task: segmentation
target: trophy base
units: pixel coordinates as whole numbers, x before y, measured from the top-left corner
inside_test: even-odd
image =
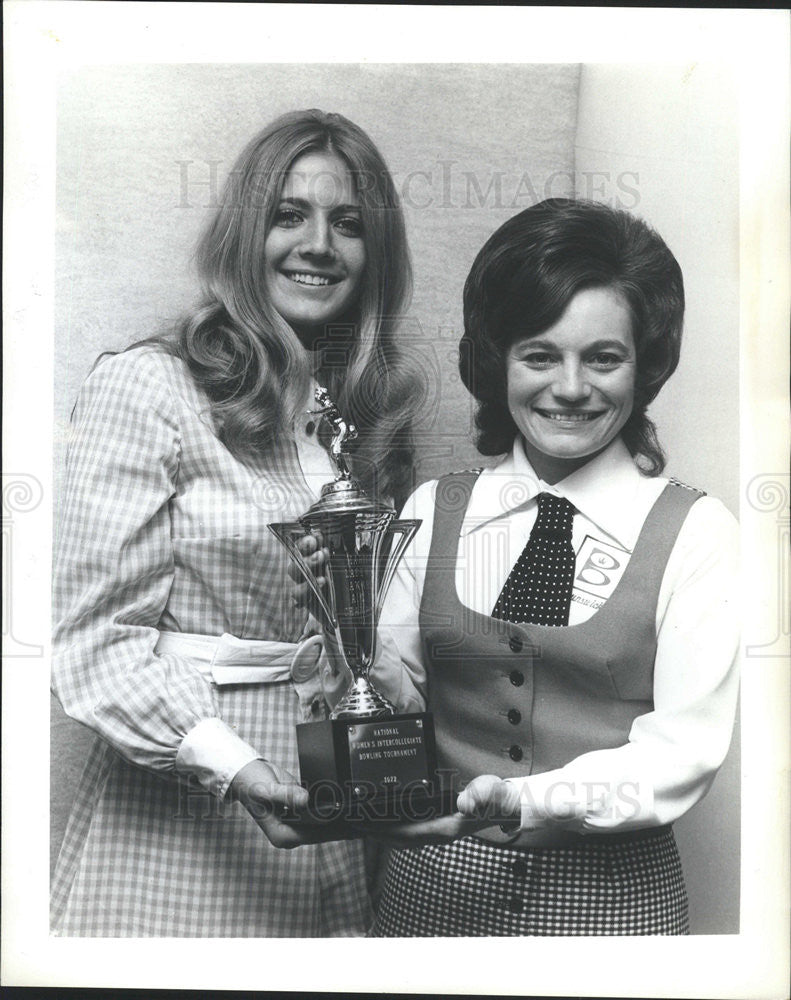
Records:
[[[413,713],[373,719],[341,718],[296,726],[302,783],[309,791],[309,806],[299,821],[311,824],[417,822],[452,813],[456,798],[443,789],[437,772],[433,720],[429,713]]]
[[[367,678],[359,677],[354,679],[348,690],[332,711],[330,716],[332,720],[360,721],[387,718],[395,716],[396,712],[394,706],[375,689]]]

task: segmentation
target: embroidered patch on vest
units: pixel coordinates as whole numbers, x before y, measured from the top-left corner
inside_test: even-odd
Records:
[[[576,555],[576,570],[573,585],[572,602],[598,610],[612,594],[620,581],[631,556],[631,552],[612,543],[603,541],[587,534]]]

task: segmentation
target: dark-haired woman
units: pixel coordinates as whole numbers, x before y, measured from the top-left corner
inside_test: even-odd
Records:
[[[340,115],[311,111],[284,115],[253,139],[232,169],[224,196],[198,247],[205,299],[171,337],[160,337],[99,361],[83,387],[73,418],[57,560],[53,688],[67,712],[96,733],[59,857],[52,897],[54,931],[64,936],[332,936],[364,934],[371,919],[360,843],[312,843],[312,835],[277,820],[278,804],[303,805],[306,793],[296,783],[295,723],[324,716],[317,658],[321,649],[307,613],[294,604],[284,556],[266,523],[293,519],[313,502],[333,471],[318,435],[314,387],[318,379],[360,431],[354,471],[374,495],[402,497],[410,471],[410,421],[415,373],[406,373],[392,319],[402,312],[410,287],[410,269],[400,202],[381,156],[365,133]],[[404,708],[411,707],[409,677],[397,678]]]
[[[425,672],[441,767],[461,791],[456,815],[390,832],[406,847],[391,856],[374,933],[381,936],[688,934],[687,897],[671,824],[705,795],[729,746],[736,699],[736,521],[720,502],[660,475],[665,462],[646,409],[678,363],[684,303],[681,269],[662,240],[640,220],[598,204],[552,199],[525,210],[499,228],[479,252],[465,286],[461,374],[478,403],[479,450],[505,456],[494,468],[451,475],[419,487],[405,510],[424,521],[389,597],[385,614],[404,661],[415,675]]]

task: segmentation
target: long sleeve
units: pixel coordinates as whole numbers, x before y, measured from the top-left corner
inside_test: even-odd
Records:
[[[678,536],[664,573],[657,606],[657,652],[654,670],[654,709],[634,720],[627,744],[585,754],[556,770],[507,780],[520,795],[523,828],[535,829],[560,821],[567,828],[589,831],[620,830],[665,824],[676,820],[705,795],[729,748],[738,688],[736,653],[738,645],[738,524],[720,501],[704,496],[693,505]],[[424,686],[426,674],[419,628],[419,611],[430,545],[434,500],[434,484],[423,484],[408,501],[405,516],[422,518],[424,522],[395,579],[382,617],[408,671]],[[457,585],[462,593],[466,588],[457,571]],[[393,656],[390,646],[381,655]]]
[[[735,662],[738,645],[738,529],[735,520],[719,501],[704,497],[693,506],[679,535],[665,573],[659,599],[657,650],[654,674],[654,710],[635,719],[625,746],[583,754],[559,770],[508,781],[520,791],[523,827],[534,828],[559,819],[582,831],[625,830],[674,822],[706,794],[729,748],[737,697],[738,675]]]
[[[102,362],[87,379],[73,416],[56,559],[53,689],[68,714],[93,729],[131,763],[158,772],[174,772],[183,741],[190,733],[189,765],[214,792],[223,795],[234,772],[258,755],[221,722],[210,684],[196,668],[174,654],[156,655],[157,628],[173,582],[174,564],[169,504],[178,487],[181,440],[178,413],[161,355],[137,350]],[[224,763],[205,768],[213,756]]]
[[[419,613],[423,584],[432,534],[434,498],[434,483],[425,483],[408,498],[400,517],[421,520],[420,527],[398,566],[385,601],[380,622],[377,658],[370,676],[378,688],[405,711],[425,711],[427,695],[427,673],[423,655],[419,624]]]

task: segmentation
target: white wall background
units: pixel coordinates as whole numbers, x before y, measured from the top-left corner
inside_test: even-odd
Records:
[[[290,108],[315,106],[344,113],[372,134],[403,192],[415,268],[415,297],[405,328],[415,362],[428,370],[433,380],[420,429],[418,479],[482,462],[471,442],[472,410],[455,370],[463,280],[480,245],[503,220],[543,197],[573,193],[585,196],[616,202],[641,214],[665,237],[684,269],[688,299],[687,333],[681,368],[655,405],[654,414],[675,475],[720,497],[737,511],[737,249],[738,193],[735,111],[725,78],[706,67],[583,66],[540,65],[133,65],[84,68],[61,78],[58,113],[58,217],[56,295],[56,470],[60,469],[68,415],[81,382],[98,353],[148,335],[174,319],[195,298],[189,256],[212,195],[242,144],[269,119]],[[733,933],[738,923],[738,778],[733,755],[706,801],[678,826],[696,932]],[[87,734],[53,707],[52,845],[57,850]]]
[[[642,65],[587,65],[582,68],[576,146],[577,189],[582,196],[591,188],[610,187],[635,212],[656,228],[676,255],[683,271],[687,304],[684,339],[680,366],[650,409],[669,459],[666,472],[719,498],[739,516],[739,241],[739,182],[738,109],[732,78],[725,70],[712,64]],[[740,784],[738,735],[708,797],[675,826],[690,891],[690,918],[695,933],[739,932],[739,812]],[[637,196],[621,191],[626,187],[637,191]]]
[[[492,230],[516,211],[550,194],[569,195],[573,188],[573,150],[579,66],[445,65],[233,65],[135,65],[85,68],[62,77],[58,105],[58,208],[56,310],[56,427],[63,432],[79,386],[100,351],[121,348],[164,327],[192,303],[196,291],[189,261],[198,231],[236,155],[254,133],[282,111],[310,107],[341,112],[368,131],[381,150],[403,197],[415,272],[415,295],[403,332],[415,357],[433,378],[422,426],[422,456],[428,464],[422,479],[478,460],[470,439],[470,406],[456,376],[457,343],[461,332],[461,288],[474,255]]]

